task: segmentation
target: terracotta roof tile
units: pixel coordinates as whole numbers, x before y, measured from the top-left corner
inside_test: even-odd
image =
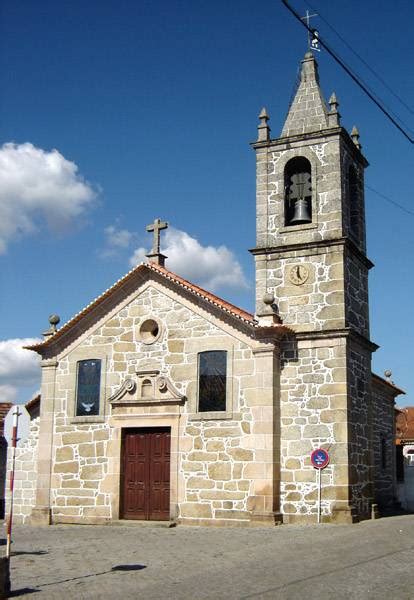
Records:
[[[142,263],[130,271],[67,322],[54,334],[40,343],[25,347],[28,349],[40,352],[62,337],[67,332],[86,315],[91,312],[114,292],[139,274],[143,275],[147,272],[153,272],[168,280],[173,282],[182,288],[199,297],[243,322],[255,328],[259,327],[254,315],[230,303],[194,284],[186,280],[174,273],[154,263]],[[291,330],[285,326],[281,325],[276,325],[271,329],[277,329],[289,332]]]
[[[396,417],[396,431],[397,443],[405,443],[410,441],[414,441],[414,407],[408,407],[399,409],[398,413]]]
[[[9,402],[1,402],[0,405],[0,436],[3,436],[4,432],[4,421],[6,416],[10,409],[13,405],[13,403]]]
[[[40,404],[41,399],[41,395],[39,394],[38,394],[35,396],[25,404],[25,408],[29,411],[36,407],[39,402]]]

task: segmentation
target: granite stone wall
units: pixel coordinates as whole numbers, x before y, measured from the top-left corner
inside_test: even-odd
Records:
[[[372,385],[373,407],[372,415],[373,419],[373,442],[374,464],[374,484],[375,502],[378,504],[380,511],[389,509],[393,507],[396,499],[396,476],[395,441],[394,395],[385,385],[374,378]]]
[[[271,513],[274,509],[279,467],[279,438],[275,438],[274,394],[278,391],[278,359],[274,345],[255,342],[248,335],[233,328],[224,320],[213,319],[201,309],[183,301],[170,290],[166,292],[156,285],[146,285],[142,290],[91,331],[83,333],[78,342],[58,357],[54,380],[52,473],[51,482],[51,515],[54,522],[101,522],[119,518],[121,432],[124,427],[171,426],[172,448],[171,517],[188,522],[248,522],[252,512]],[[224,349],[227,353],[227,408],[223,413],[197,413],[198,352]],[[75,413],[77,361],[88,358],[102,359],[101,406],[100,415],[77,417]],[[134,381],[144,372],[150,377],[164,376],[185,399],[166,403],[161,400],[139,398],[139,384],[125,404],[108,402],[129,378]],[[143,333],[142,324],[150,318],[157,320],[158,333],[152,338]],[[28,511],[35,503],[32,495],[28,502]]]
[[[349,447],[350,489],[350,502],[356,509],[358,514],[363,518],[369,517],[371,505],[374,499],[373,494],[373,479],[372,418],[371,371],[371,352],[355,343],[349,342],[348,347],[347,375],[348,381],[348,393],[349,397],[348,406]]]
[[[346,339],[323,339],[286,342],[283,346],[281,376],[281,419],[282,429],[281,452],[281,506],[287,522],[305,522],[316,519],[317,509],[317,474],[310,461],[311,452],[320,446],[329,451],[331,460],[329,466],[322,472],[322,514],[325,518],[341,506],[347,506],[348,494],[346,368]]]
[[[257,276],[257,301],[259,305],[265,291],[272,291],[275,296],[281,318],[284,324],[294,327],[295,331],[301,332],[308,331],[320,331],[326,329],[336,329],[343,326],[345,319],[344,288],[344,277],[343,257],[340,249],[333,247],[326,251],[304,250],[299,251],[293,250],[281,254],[273,253],[271,258],[256,257],[258,267]],[[295,271],[298,267],[306,269],[306,280],[302,283],[293,283]]]
[[[39,416],[31,421],[28,437],[16,448],[15,461],[14,495],[13,508],[13,522],[17,524],[23,524],[29,521],[30,514],[35,503],[37,471],[38,441],[39,429]],[[12,450],[10,445],[8,448],[7,473],[5,495],[5,505],[6,519],[10,511],[10,499],[9,478],[12,465]]]

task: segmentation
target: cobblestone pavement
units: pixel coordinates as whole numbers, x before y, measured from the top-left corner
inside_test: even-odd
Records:
[[[285,526],[268,529],[207,528],[179,527],[170,529],[152,526],[54,526],[47,528],[15,527],[11,567],[12,597],[39,599],[105,599],[109,598],[182,599],[347,599],[387,599],[412,600],[414,596],[414,514],[361,523],[353,526],[316,525],[307,527]]]

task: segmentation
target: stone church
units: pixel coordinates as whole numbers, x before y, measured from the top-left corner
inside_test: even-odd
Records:
[[[369,338],[368,272],[373,265],[365,254],[364,170],[367,166],[355,127],[350,134],[341,126],[335,93],[326,105],[320,89],[316,59],[308,52],[302,61],[301,79],[279,138],[271,138],[266,109],[259,114],[258,139],[252,144],[257,157],[257,246],[251,250],[256,266],[256,314],[248,313],[169,271],[159,247],[159,231],[166,225],[157,219],[151,227],[155,241],[148,263],[138,265],[58,330],[56,317],[41,343],[29,348],[42,356],[40,416],[32,419],[32,434],[18,451],[15,514],[20,521],[35,524],[64,523],[103,523],[125,519],[151,520],[200,525],[274,525],[280,523],[316,523],[318,508],[317,470],[311,464],[311,452],[319,447],[328,451],[330,462],[322,472],[321,521],[349,523],[370,517],[393,503],[395,492],[394,461],[394,397],[403,392],[392,383],[371,373],[371,354],[377,347]]]

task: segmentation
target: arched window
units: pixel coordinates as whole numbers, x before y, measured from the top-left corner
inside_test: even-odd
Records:
[[[312,222],[312,193],[311,164],[305,157],[295,157],[286,163],[284,180],[285,188],[285,226],[290,226],[304,224]]]
[[[97,359],[82,360],[77,362],[77,377],[76,400],[76,415],[79,416],[99,415],[101,368],[101,360]]]
[[[226,411],[226,389],[227,367],[227,351],[207,351],[199,353],[198,358],[199,362],[198,367],[199,372],[198,391],[198,412],[221,411]]]
[[[349,205],[350,227],[350,234],[359,239],[359,198],[358,181],[357,174],[355,168],[351,165],[348,172],[348,189]]]

